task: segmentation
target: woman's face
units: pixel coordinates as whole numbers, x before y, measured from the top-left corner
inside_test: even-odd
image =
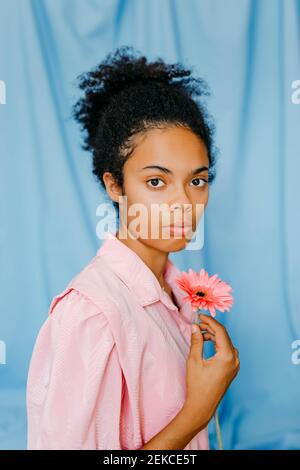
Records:
[[[193,132],[185,128],[176,126],[163,129],[148,130],[144,135],[137,136],[137,144],[135,150],[124,165],[124,187],[126,204],[120,208],[120,225],[123,221],[128,232],[148,246],[166,252],[170,252],[182,250],[192,237],[207,204],[209,195],[208,177],[209,163],[206,146]],[[174,230],[170,228],[170,224],[182,224],[184,228],[180,227]]]

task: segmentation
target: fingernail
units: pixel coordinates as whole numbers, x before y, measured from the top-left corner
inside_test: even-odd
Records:
[[[193,334],[198,332],[199,330],[198,326],[196,324],[192,324],[192,332]]]

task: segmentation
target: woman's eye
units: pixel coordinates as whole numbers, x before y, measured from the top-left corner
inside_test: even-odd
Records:
[[[158,186],[157,182],[159,181],[163,181],[159,178],[153,178],[149,180],[148,179],[147,183],[152,182],[156,183],[153,185],[148,185],[151,186],[153,188],[157,187],[161,187],[162,186]]]
[[[196,178],[193,180],[191,181],[199,181],[203,184],[199,184],[193,185],[197,187],[202,187],[208,182],[205,180],[200,178]]]

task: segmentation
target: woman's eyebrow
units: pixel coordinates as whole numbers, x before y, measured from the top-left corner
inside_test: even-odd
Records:
[[[157,165],[149,165],[151,166],[146,166],[141,169],[140,171],[144,170],[145,169],[157,169],[165,173],[170,174],[172,175],[173,173],[170,169]],[[193,170],[188,174],[192,176],[206,170],[209,171],[209,168],[205,166],[201,166]]]

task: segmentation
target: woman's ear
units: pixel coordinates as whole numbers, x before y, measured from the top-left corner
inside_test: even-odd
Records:
[[[110,172],[105,172],[103,175],[103,181],[105,185],[106,191],[111,200],[115,202],[119,203],[119,196],[122,196],[122,188],[118,185],[113,176]]]

